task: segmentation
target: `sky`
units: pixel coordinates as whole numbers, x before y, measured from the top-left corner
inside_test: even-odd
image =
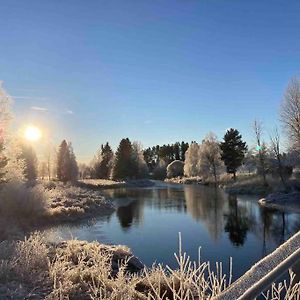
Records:
[[[229,127],[238,128],[248,143],[252,142],[251,125],[255,119],[261,119],[267,132],[278,125],[278,112],[284,91],[291,77],[299,75],[300,63],[300,0],[254,0],[250,1],[240,0],[65,0],[1,0],[0,21],[0,77],[7,92],[14,97],[15,131],[29,123],[40,127],[49,141],[56,145],[64,138],[72,142],[79,161],[89,161],[102,143],[109,141],[115,150],[122,137],[141,141],[145,147],[179,141],[201,141],[208,131],[214,131],[220,139]]]

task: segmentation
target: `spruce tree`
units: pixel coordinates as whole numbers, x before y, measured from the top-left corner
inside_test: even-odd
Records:
[[[133,178],[136,174],[138,170],[137,169],[133,157],[133,152],[132,145],[129,139],[127,137],[126,139],[122,139],[116,152],[115,159],[115,161],[113,171],[113,176],[112,176],[114,180],[121,180]]]
[[[112,166],[113,155],[114,155],[112,150],[108,142],[103,146],[102,144],[101,149],[101,159],[98,165],[97,164],[96,174],[97,178],[107,179],[110,177]]]
[[[21,146],[21,152],[20,157],[24,162],[24,175],[27,180],[35,180],[37,179],[38,171],[38,162],[36,154],[32,146],[31,146],[23,144]]]
[[[69,180],[72,181],[76,181],[78,178],[78,174],[79,172],[77,163],[75,154],[71,143],[68,144],[69,156]]]
[[[236,175],[237,169],[241,166],[247,150],[246,142],[243,142],[242,137],[238,130],[231,128],[225,133],[223,142],[221,142],[220,147],[222,152],[221,155],[222,160],[223,160],[227,170],[227,173],[232,174],[233,174],[234,180],[236,179]]]
[[[63,140],[59,147],[58,153],[57,156],[57,176],[58,180],[65,182],[69,181],[71,177],[70,172],[71,172],[70,165],[70,156],[69,147],[66,141],[67,140]]]

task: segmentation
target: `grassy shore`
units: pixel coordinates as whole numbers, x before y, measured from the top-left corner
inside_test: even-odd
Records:
[[[238,174],[235,182],[231,175],[224,174],[219,176],[217,184],[219,188],[223,188],[227,192],[233,194],[246,194],[263,196],[271,193],[286,192],[286,187],[283,186],[279,178],[274,178],[271,176],[267,176],[267,185],[264,185],[261,177],[255,174]],[[185,184],[199,184],[213,186],[216,184],[212,178],[190,177],[178,177],[176,178],[166,179],[165,181],[170,183]],[[286,181],[290,191],[291,190],[300,190],[300,183],[299,179],[290,179]]]
[[[100,191],[94,190],[87,187],[80,187],[70,184],[65,184],[54,181],[36,183],[32,186],[11,186],[2,191],[2,197],[0,200],[0,239],[13,238],[22,236],[27,232],[35,228],[39,228],[43,226],[50,226],[56,224],[78,222],[84,219],[96,216],[107,215],[111,214],[114,210],[113,206],[110,201],[104,198]]]
[[[147,187],[154,186],[155,184],[152,180],[144,179],[131,180],[123,181],[116,181],[104,179],[84,179],[86,180],[81,180],[77,182],[77,185],[83,187],[87,187],[93,189],[109,189],[120,188],[141,187]]]
[[[178,269],[171,269],[158,264],[146,269],[139,260],[133,256],[128,248],[123,246],[106,246],[95,242],[91,243],[73,240],[54,244],[47,243],[41,234],[34,233],[28,239],[16,241],[4,241],[0,243],[0,299],[60,300],[64,299],[75,300],[124,300],[160,300],[175,299],[179,300],[196,299],[211,299],[219,294],[231,285],[231,275],[225,276],[219,263],[214,271],[209,262],[191,262],[188,256],[181,252],[181,245],[177,256],[175,254],[178,264]],[[300,283],[291,282],[284,285],[273,285],[269,294],[265,292],[265,299],[273,299],[274,292],[281,290],[276,299],[296,299],[300,294]],[[287,292],[290,298],[283,298]]]

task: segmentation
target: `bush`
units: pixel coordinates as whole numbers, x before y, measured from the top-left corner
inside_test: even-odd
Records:
[[[184,164],[183,162],[179,160],[176,160],[172,162],[167,166],[167,176],[168,178],[172,178],[180,176],[183,176],[184,170]]]
[[[13,181],[6,183],[0,193],[0,214],[7,216],[33,217],[37,217],[43,215],[47,211],[48,205],[48,194],[42,185],[36,185],[32,187],[28,186],[20,182]]]
[[[153,173],[153,178],[157,180],[164,180],[166,178],[167,174],[166,166],[163,164],[159,164],[154,168]]]

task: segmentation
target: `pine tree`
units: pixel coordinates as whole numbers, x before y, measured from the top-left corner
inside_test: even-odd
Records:
[[[183,140],[181,143],[180,149],[181,148],[180,150],[181,154],[180,152],[181,160],[184,161],[185,161],[185,154],[189,147],[189,143],[185,143]]]
[[[101,145],[101,152],[100,156],[99,161],[96,166],[95,171],[96,178],[107,179],[110,177],[112,168],[113,158],[114,155],[112,150],[108,142],[104,145],[105,146]]]
[[[117,150],[115,157],[115,161],[113,171],[113,179],[118,180],[122,180],[131,178],[136,177],[134,176],[138,173],[137,167],[133,159],[133,150],[132,145],[129,139],[127,137],[126,139],[122,139]]]
[[[241,166],[246,153],[247,149],[246,143],[242,141],[242,137],[238,130],[231,128],[225,133],[223,142],[221,142],[220,147],[222,152],[221,157],[226,167],[227,173],[232,174],[233,174],[234,180],[236,179],[236,175],[237,169]]]
[[[78,174],[79,172],[77,163],[75,154],[71,143],[68,144],[69,156],[70,159],[69,164],[69,176],[70,174],[69,180],[72,181],[76,181],[78,178]]]
[[[30,180],[35,180],[37,179],[38,171],[38,162],[36,154],[34,150],[31,146],[23,144],[21,146],[21,150],[20,157],[24,162],[24,168],[25,166],[24,173],[25,179]]]
[[[58,180],[65,182],[69,181],[71,176],[70,175],[70,154],[68,145],[66,141],[67,140],[63,140],[59,147],[58,153],[57,156],[57,176]]]

